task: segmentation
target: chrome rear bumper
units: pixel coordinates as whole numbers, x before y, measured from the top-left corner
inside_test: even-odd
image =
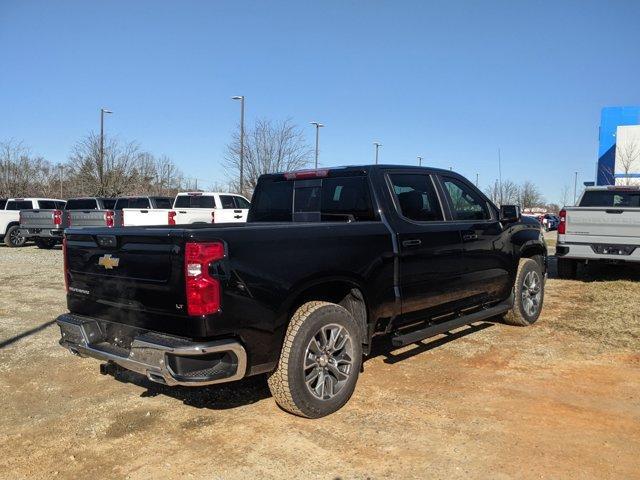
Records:
[[[234,381],[244,377],[247,363],[246,352],[242,345],[234,340],[221,340],[203,343],[191,342],[181,338],[152,332],[142,332],[133,338],[129,348],[124,348],[107,339],[101,322],[89,318],[68,314],[59,316],[56,321],[61,330],[60,344],[81,357],[90,357],[117,364],[124,368],[144,375],[152,381],[167,385],[199,386]]]

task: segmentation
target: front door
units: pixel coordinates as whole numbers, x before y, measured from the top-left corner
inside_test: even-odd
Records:
[[[410,172],[405,169],[401,172],[387,172],[387,181],[391,191],[396,210],[394,217],[394,227],[397,233],[400,258],[399,267],[399,278],[403,321],[408,321],[428,315],[436,309],[445,310],[465,295],[462,277],[464,273],[463,252],[459,229],[454,223],[446,221],[441,202],[431,175],[422,170]]]
[[[447,201],[452,221],[459,229],[464,251],[465,274],[464,278],[469,304],[474,304],[503,299],[509,295],[513,281],[511,276],[514,269],[513,256],[508,250],[509,246],[505,236],[504,228],[499,221],[497,212],[477,189],[461,177],[442,175],[440,179],[443,193]]]

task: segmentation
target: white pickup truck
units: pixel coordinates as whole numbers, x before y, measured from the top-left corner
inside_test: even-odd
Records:
[[[213,192],[184,192],[177,195],[175,199],[169,224],[173,225],[201,223],[233,223],[246,222],[250,202],[242,196],[237,194]]]
[[[640,187],[628,186],[609,186],[607,187],[590,187],[585,190],[576,207],[565,207],[560,213],[556,251],[558,262],[558,273],[561,278],[576,278],[578,264],[597,261],[616,262],[640,262]]]
[[[21,232],[20,225],[20,212],[24,210],[39,209],[59,209],[64,207],[65,201],[63,200],[43,198],[9,198],[0,200],[0,239],[4,240],[5,244],[10,247],[19,247],[24,245],[27,239]]]

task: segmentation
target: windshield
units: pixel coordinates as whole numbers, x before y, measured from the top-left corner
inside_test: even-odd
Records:
[[[640,207],[640,191],[631,190],[627,191],[621,190],[594,190],[594,191],[585,191],[579,206],[586,207]]]

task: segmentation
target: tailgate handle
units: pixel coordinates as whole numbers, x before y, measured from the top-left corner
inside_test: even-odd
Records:
[[[148,210],[142,210],[139,212],[144,213],[148,213]]]
[[[406,240],[402,242],[402,245],[405,247],[420,246],[422,242],[421,241],[420,239],[412,239],[410,240]]]
[[[178,213],[184,214],[187,212],[185,211],[178,211]]]
[[[623,210],[619,210],[607,209],[606,212],[608,214],[622,214],[623,212]]]
[[[97,238],[97,244],[104,248],[113,248],[117,246],[117,241],[115,236],[109,235],[98,235]]]
[[[234,210],[234,213],[242,213],[242,210]]]
[[[464,234],[462,238],[463,238],[463,241],[473,241],[478,239],[478,235],[476,234]]]

